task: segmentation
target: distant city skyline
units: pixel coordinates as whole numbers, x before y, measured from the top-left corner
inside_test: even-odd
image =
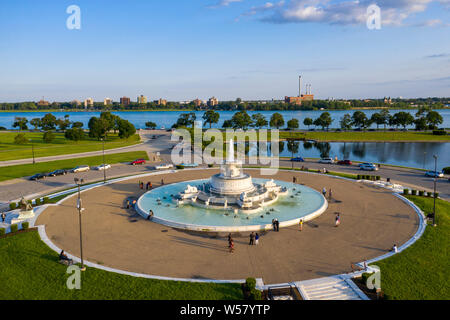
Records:
[[[241,100],[284,100],[285,96],[298,96],[298,76],[302,74],[305,84],[312,84],[311,92],[318,99],[355,99],[393,97],[418,98],[450,96],[450,0],[381,0],[376,2],[381,10],[381,30],[369,30],[366,25],[366,9],[373,1],[315,0],[291,0],[270,2],[258,0],[183,0],[122,2],[87,1],[17,0],[0,3],[0,59],[2,66],[0,77],[0,102],[16,102],[45,100],[62,102],[75,100],[84,101],[88,98],[100,103],[107,97],[117,102],[122,96],[130,97],[132,102],[142,95],[153,101],[163,98],[169,101],[206,100],[214,96],[220,101]],[[70,30],[66,27],[67,7],[75,4],[81,8],[81,30]]]

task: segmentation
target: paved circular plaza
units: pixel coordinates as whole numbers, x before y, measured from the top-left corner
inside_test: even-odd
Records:
[[[161,276],[183,278],[236,280],[250,277],[261,278],[268,284],[312,279],[351,271],[351,264],[383,255],[395,244],[400,246],[414,236],[419,226],[419,219],[414,210],[387,190],[374,188],[360,183],[338,179],[327,176],[295,172],[281,171],[274,177],[261,176],[259,170],[245,170],[256,178],[274,179],[291,182],[294,175],[299,182],[318,191],[325,187],[333,190],[333,198],[326,212],[316,219],[305,224],[302,231],[296,226],[263,233],[258,246],[249,246],[249,237],[247,233],[234,234],[235,253],[229,254],[226,235],[215,236],[188,232],[166,227],[143,219],[132,210],[127,210],[124,206],[126,198],[132,196],[139,197],[145,192],[138,188],[138,181],[151,181],[154,187],[158,187],[162,178],[166,184],[190,180],[206,179],[219,170],[188,170],[128,180],[87,191],[82,194],[84,211],[83,216],[83,251],[85,260],[105,266],[132,272]],[[36,225],[45,225],[48,238],[59,247],[76,256],[80,256],[78,213],[76,209],[76,197],[72,197],[58,206],[49,207],[39,216]],[[336,212],[341,212],[341,224],[337,229],[334,225]]]

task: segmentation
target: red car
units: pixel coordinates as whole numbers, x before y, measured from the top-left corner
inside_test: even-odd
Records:
[[[130,164],[133,165],[139,165],[146,164],[146,160],[142,159],[139,159],[134,161]]]
[[[348,160],[342,160],[337,162],[339,163],[337,164],[342,165],[352,165],[352,161]]]

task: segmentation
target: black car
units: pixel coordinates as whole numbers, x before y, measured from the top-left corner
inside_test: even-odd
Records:
[[[57,176],[66,175],[67,173],[67,171],[65,170],[58,170],[54,171],[48,174],[49,177],[53,177]]]
[[[34,180],[35,181],[43,179],[48,175],[41,173],[38,174],[36,174],[31,177],[30,176],[30,180]]]

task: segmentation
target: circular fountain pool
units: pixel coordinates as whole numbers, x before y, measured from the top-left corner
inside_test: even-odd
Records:
[[[186,189],[188,185],[195,186],[205,184],[210,180],[195,180],[167,185],[153,190],[143,195],[137,202],[137,211],[146,219],[151,209],[154,213],[153,221],[165,225],[182,229],[207,232],[234,232],[270,230],[272,226],[272,220],[277,218],[280,223],[280,228],[298,224],[301,219],[305,222],[312,220],[324,212],[328,208],[328,203],[321,193],[304,186],[281,181],[275,181],[277,185],[288,188],[287,195],[280,196],[276,203],[262,208],[257,212],[251,214],[245,213],[240,210],[218,210],[202,208],[188,204],[179,206],[173,201],[173,197]],[[254,183],[263,184],[268,180],[262,179],[254,179]]]

